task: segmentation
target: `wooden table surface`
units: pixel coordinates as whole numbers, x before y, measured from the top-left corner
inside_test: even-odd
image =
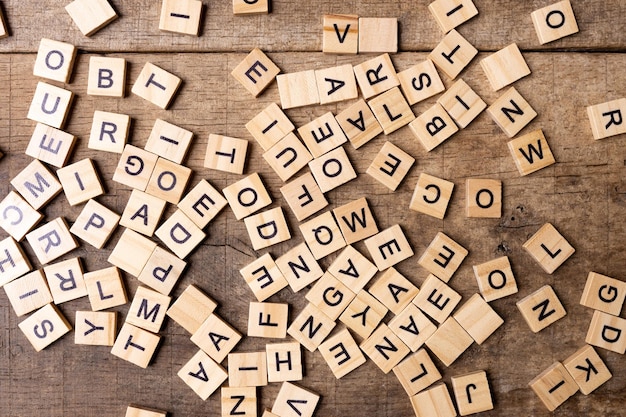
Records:
[[[400,223],[417,255],[397,265],[397,269],[419,287],[428,274],[416,262],[438,231],[443,231],[469,250],[469,255],[449,284],[466,299],[479,290],[471,266],[508,254],[518,283],[519,293],[490,303],[506,322],[482,345],[473,344],[450,368],[436,362],[449,388],[451,377],[478,370],[487,371],[495,404],[491,416],[541,416],[550,414],[526,384],[555,361],[562,361],[583,345],[593,311],[578,304],[590,270],[621,279],[626,278],[626,158],[623,135],[599,141],[593,139],[585,107],[626,96],[626,3],[620,0],[572,0],[580,33],[540,47],[529,14],[551,1],[474,0],[481,14],[458,29],[481,53],[461,75],[488,104],[500,95],[492,91],[478,61],[490,53],[516,41],[533,73],[514,85],[539,114],[521,133],[543,128],[558,163],[524,178],[519,175],[507,147],[508,139],[485,112],[443,145],[427,154],[406,126],[388,137],[381,135],[358,150],[345,146],[359,178],[326,194],[332,209],[365,195],[381,230]],[[249,301],[256,301],[238,270],[269,250],[275,258],[302,241],[297,222],[278,192],[283,183],[261,157],[262,151],[243,125],[271,102],[279,102],[276,83],[255,100],[229,73],[253,47],[263,48],[284,73],[364,62],[370,55],[338,56],[321,54],[321,18],[324,13],[348,13],[371,17],[398,17],[401,52],[391,57],[398,72],[424,59],[443,36],[427,9],[429,0],[376,1],[274,0],[272,14],[235,18],[230,1],[205,2],[204,17],[199,38],[158,31],[160,4],[151,0],[111,1],[121,18],[89,38],[82,36],[58,1],[4,0],[2,6],[12,35],[0,42],[0,148],[6,155],[0,162],[0,197],[10,192],[9,181],[32,160],[24,152],[36,124],[25,117],[38,79],[32,72],[39,40],[44,37],[73,43],[80,49],[71,82],[64,87],[77,94],[65,130],[79,137],[71,161],[93,158],[108,192],[97,200],[121,214],[130,194],[129,188],[111,181],[118,155],[88,150],[87,145],[94,109],[131,115],[130,143],[142,148],[157,117],[191,130],[196,136],[185,164],[194,170],[192,185],[205,178],[220,189],[242,177],[202,168],[209,133],[249,139],[249,153],[245,174],[260,173],[274,201],[271,207],[284,207],[293,239],[263,251],[254,251],[243,223],[227,207],[207,228],[208,237],[189,258],[189,267],[172,294],[178,296],[187,285],[194,283],[220,303],[217,312],[245,335]],[[169,411],[173,417],[220,415],[219,393],[204,402],[175,375],[198,349],[176,322],[165,320],[160,346],[151,365],[145,370],[112,356],[109,348],[75,345],[72,333],[37,354],[17,326],[19,322],[3,290],[0,295],[0,416],[123,416],[127,405],[135,403]],[[371,361],[337,381],[319,353],[303,350],[306,377],[298,383],[322,395],[316,416],[414,416],[408,397],[393,374],[384,375]],[[96,53],[128,59],[127,91],[148,60],[184,79],[183,86],[169,110],[161,110],[131,93],[122,99],[87,96],[88,58]],[[623,416],[626,363],[621,355],[598,348],[614,377],[588,397],[578,393],[553,414],[560,416]],[[555,225],[577,251],[552,275],[546,274],[521,246],[547,221]],[[417,178],[422,171],[455,182],[455,190],[445,220],[438,220],[407,209]],[[538,334],[531,333],[514,303],[546,284],[552,285],[567,311],[567,316]],[[395,194],[364,173],[385,140],[392,141],[417,159],[416,163]],[[474,219],[465,217],[465,179],[473,176],[503,180],[503,213],[500,219]],[[123,231],[120,226],[102,251],[84,244],[65,257],[81,256],[86,271],[108,267],[107,257]],[[297,127],[330,110],[336,114],[351,103],[290,109],[287,114]],[[83,207],[70,207],[62,194],[43,210],[47,221],[61,216],[72,224]],[[295,294],[287,288],[267,301],[289,303],[291,319],[305,307],[304,290]],[[86,297],[60,305],[60,310],[73,324],[75,311],[91,308]],[[258,390],[260,409],[271,407],[280,385],[271,384]],[[235,351],[263,350],[267,339],[245,338]],[[434,104],[435,97],[412,107],[417,115]],[[129,294],[133,294],[138,281],[127,274],[124,279]],[[121,323],[129,305],[115,308]],[[39,267],[30,248],[23,244],[32,262]],[[327,268],[335,253],[320,261]],[[367,254],[362,242],[354,246]],[[442,75],[447,87],[452,82]]]

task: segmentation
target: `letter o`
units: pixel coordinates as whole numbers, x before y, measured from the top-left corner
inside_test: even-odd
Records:
[[[322,166],[322,170],[325,176],[329,177],[330,178],[334,178],[340,175],[341,175],[343,169],[342,164],[339,160],[333,158],[324,162]],[[330,163],[334,163],[336,166],[336,171],[334,172],[328,172],[327,168]]]
[[[480,189],[476,194],[476,203],[478,207],[482,209],[486,209],[490,207],[494,204],[494,195],[492,191],[488,189]],[[488,197],[488,203],[486,204],[481,203],[481,196],[485,193],[486,193]]]
[[[56,50],[53,50],[48,52],[45,58],[45,64],[49,69],[53,70],[57,70],[61,68],[64,64],[64,56],[60,51]],[[50,63],[50,60],[52,56],[59,56],[58,61],[59,61],[58,65],[54,65]]]
[[[248,207],[252,206],[256,203],[258,199],[258,195],[256,191],[252,188],[248,187],[243,189],[238,193],[237,198],[240,205],[244,207]],[[245,201],[243,201],[243,196],[248,193],[251,193],[252,197],[249,202]]]
[[[507,281],[505,273],[499,270],[495,270],[495,271],[490,272],[488,276],[488,282],[491,287],[496,290],[498,290],[504,288],[507,282]],[[498,285],[494,285],[493,279],[494,275],[497,275],[501,277],[502,283]]]
[[[558,10],[553,10],[546,15],[546,24],[552,29],[557,29],[563,26],[565,22],[565,16],[562,11]],[[551,17],[555,15],[559,16],[560,20],[560,22],[556,24],[551,23]]]
[[[177,181],[176,175],[173,172],[169,171],[164,171],[158,176],[157,180],[157,184],[160,189],[164,191],[170,191],[175,188]],[[169,186],[163,185],[163,181],[166,176],[171,178],[171,183]]]

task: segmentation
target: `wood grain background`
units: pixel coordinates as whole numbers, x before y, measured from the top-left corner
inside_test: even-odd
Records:
[[[466,299],[478,291],[471,266],[508,254],[518,282],[519,293],[490,303],[506,323],[481,346],[474,344],[449,369],[437,362],[446,383],[453,376],[477,370],[487,370],[496,407],[488,416],[541,416],[550,414],[526,384],[556,360],[563,360],[582,346],[593,312],[578,303],[589,271],[626,279],[626,222],[626,199],[624,135],[594,142],[584,107],[623,97],[626,91],[626,22],[626,3],[620,0],[572,0],[581,33],[540,47],[529,14],[550,1],[474,0],[481,14],[458,29],[481,53],[461,76],[489,104],[500,95],[492,91],[477,61],[514,41],[522,49],[533,74],[514,84],[539,115],[522,133],[542,128],[558,163],[522,179],[507,149],[507,138],[486,113],[433,152],[426,153],[406,127],[385,138],[383,134],[358,150],[345,146],[359,178],[326,194],[333,208],[365,195],[381,229],[400,223],[417,255],[396,268],[419,287],[427,274],[416,262],[438,231],[443,231],[471,252],[449,284]],[[31,74],[40,38],[45,37],[72,43],[80,48],[71,83],[65,86],[77,95],[65,130],[79,137],[71,161],[93,158],[108,192],[97,200],[121,214],[131,191],[111,180],[118,156],[86,149],[94,109],[131,115],[130,143],[142,148],[157,117],[194,131],[195,137],[186,165],[194,170],[191,186],[204,177],[220,189],[242,177],[205,169],[202,165],[209,133],[222,134],[251,140],[245,174],[259,172],[277,205],[285,207],[293,239],[268,249],[275,258],[302,241],[295,219],[278,192],[283,183],[262,159],[262,151],[243,125],[271,102],[279,102],[275,83],[256,100],[228,74],[252,47],[263,48],[284,73],[366,61],[367,55],[340,57],[321,54],[321,18],[324,13],[350,13],[371,17],[388,16],[400,19],[400,53],[391,57],[398,72],[422,61],[443,36],[427,9],[428,0],[377,1],[275,0],[271,15],[234,18],[230,1],[206,2],[200,38],[158,32],[159,1],[111,1],[121,17],[89,39],[82,36],[58,1],[4,0],[3,9],[13,36],[0,40],[0,149],[7,154],[0,162],[0,197],[10,192],[9,181],[32,160],[23,154],[36,124],[25,117],[38,79]],[[175,374],[198,349],[175,322],[166,321],[160,346],[150,367],[146,371],[110,355],[109,348],[74,345],[71,334],[37,354],[17,327],[18,321],[4,293],[0,292],[0,416],[123,416],[127,404],[136,403],[169,411],[174,416],[220,415],[219,394],[203,402]],[[188,284],[196,284],[219,302],[218,313],[245,334],[248,305],[255,298],[237,271],[264,253],[253,251],[243,223],[227,208],[207,228],[208,239],[189,257],[189,268],[173,292],[176,297]],[[322,395],[317,416],[414,416],[407,396],[393,374],[384,375],[371,361],[337,381],[320,355],[303,350],[306,372],[300,384]],[[122,99],[86,96],[88,62],[93,53],[128,59],[127,91],[148,60],[185,80],[170,110],[161,110],[132,94]],[[621,355],[597,349],[615,376],[590,396],[578,393],[553,414],[560,416],[623,416],[626,368]],[[546,275],[521,247],[545,222],[553,223],[577,251],[554,275]],[[566,317],[538,334],[532,334],[514,303],[547,283],[552,285],[568,312]],[[407,209],[418,176],[422,172],[448,179],[456,184],[447,216],[441,221]],[[500,219],[467,219],[464,214],[466,177],[498,178],[504,182],[503,215]],[[395,194],[364,173],[385,140],[390,140],[418,160]],[[84,244],[66,257],[80,256],[87,271],[106,267],[108,255],[123,231],[119,228],[103,251]],[[286,112],[297,127],[330,110],[336,114],[351,103],[294,109]],[[71,224],[82,208],[69,206],[62,194],[43,210],[47,221],[61,215]],[[304,291],[295,295],[287,288],[268,300],[290,304],[290,317],[295,317],[305,305]],[[260,409],[271,406],[280,386],[273,384],[258,390]],[[60,308],[73,324],[75,310],[90,309],[87,298],[62,304]],[[267,340],[246,337],[236,351],[262,350]],[[434,98],[412,107],[417,115],[433,105]],[[135,277],[124,277],[129,295],[138,287]],[[127,305],[115,309],[121,322],[129,309]],[[335,259],[333,254],[320,262],[325,268]],[[31,260],[38,266],[28,244],[24,244]],[[367,254],[362,243],[355,247]]]

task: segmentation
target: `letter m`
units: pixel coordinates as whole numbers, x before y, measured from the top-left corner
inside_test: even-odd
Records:
[[[25,188],[29,190],[35,198],[39,197],[38,193],[42,194],[45,192],[45,188],[49,188],[51,186],[43,177],[40,172],[35,172],[35,179],[37,183],[36,185],[28,181],[24,183]]]
[[[137,313],[137,317],[141,317],[143,315],[143,320],[150,320],[153,324],[156,320],[160,309],[160,304],[157,303],[151,310],[148,310],[148,300],[144,298],[141,302],[139,309]]]

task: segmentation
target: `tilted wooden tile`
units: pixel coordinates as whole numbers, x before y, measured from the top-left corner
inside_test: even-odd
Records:
[[[475,294],[463,304],[453,316],[457,321],[467,332],[474,340],[477,344],[481,344],[499,328],[505,322],[492,307],[478,294]]]
[[[281,105],[282,109],[288,109],[312,105],[320,103],[320,99],[314,70],[303,71],[285,74],[280,74],[276,76]]]
[[[569,0],[564,0],[534,11],[531,16],[540,44],[545,44],[578,32],[579,30],[577,23],[571,4]]]
[[[104,312],[76,311],[75,326],[75,333],[74,344],[84,345],[113,346],[117,329],[116,325],[117,321],[117,312]]]
[[[128,228],[147,236],[152,236],[161,218],[163,212],[167,203],[166,201],[134,188],[131,193],[126,206],[122,214],[120,221],[120,225]]]
[[[305,243],[301,243],[288,251],[275,260],[276,264],[289,284],[290,287],[293,292],[298,292],[321,277],[324,272]]]
[[[178,208],[201,229],[207,226],[221,211],[228,203],[224,196],[206,180],[202,179],[197,185],[188,192],[178,204]]]
[[[337,224],[332,212],[328,211],[300,225],[300,231],[306,243],[316,260],[318,260],[336,251],[345,247],[346,243]]]
[[[415,158],[410,155],[392,143],[387,141],[382,147],[368,168],[366,172],[368,174],[385,186],[391,190],[395,191],[407,174],[409,170],[415,162]]]
[[[365,363],[366,359],[359,347],[350,333],[347,329],[343,328],[336,334],[324,341],[318,348],[320,353],[337,379],[341,378]]]
[[[277,76],[281,71],[271,60],[271,59],[258,48],[254,48],[232,71],[231,74],[243,87],[255,97],[261,94]]]
[[[360,290],[343,313],[340,315],[339,320],[345,324],[352,331],[364,339],[370,336],[371,334],[382,321],[387,313],[388,309],[379,301],[365,290]]]
[[[530,382],[529,385],[549,411],[553,411],[557,408],[578,391],[578,386],[566,369],[560,362],[556,362],[548,368]]]
[[[128,273],[136,277],[140,274],[150,258],[157,245],[156,243],[134,231],[130,229],[125,229],[113,250],[108,258],[108,262],[118,267]]]
[[[344,65],[338,66],[315,71],[316,81],[321,105],[325,104],[354,99],[358,97],[358,92],[356,80],[352,66],[349,63]]]
[[[330,151],[338,147],[348,140],[332,113],[329,112],[298,128],[298,133],[314,158],[317,158]]]
[[[460,128],[463,129],[469,125],[487,106],[480,96],[463,80],[459,79],[437,100]]]
[[[418,288],[391,266],[380,277],[375,280],[368,290],[373,295],[387,307],[393,314],[398,315],[405,309],[419,292]]]
[[[228,378],[228,374],[225,370],[205,353],[201,349],[178,371],[177,375],[202,399],[206,401]]]
[[[594,311],[593,315],[585,340],[588,344],[612,351],[622,355],[626,352],[626,320],[600,311]]]
[[[454,183],[422,172],[419,177],[413,194],[410,202],[409,209],[420,212],[439,219],[443,219],[447,210],[448,205],[451,198],[454,187]]]
[[[63,218],[59,217],[35,229],[27,234],[26,238],[41,265],[44,265],[77,248],[78,244],[71,235],[67,224]]]
[[[327,270],[331,274],[338,279],[355,293],[361,291],[370,280],[378,271],[377,267],[352,246],[347,246],[334,260]]]
[[[410,123],[409,126],[412,132],[426,150],[429,152],[451,137],[455,133],[459,130],[455,123],[442,106],[437,103],[427,110]]]
[[[268,384],[267,363],[267,358],[266,351],[258,352],[234,353],[228,354],[228,381],[230,387],[248,387],[265,386]]]
[[[437,329],[436,325],[413,303],[409,303],[406,307],[389,322],[388,326],[407,346],[412,352],[416,352]]]
[[[489,302],[514,294],[518,292],[517,284],[507,255],[481,264],[473,266],[474,273],[478,283],[479,290],[485,301]]]
[[[139,286],[136,291],[126,317],[126,322],[154,333],[159,333],[172,297],[167,296],[143,286]]]
[[[149,194],[162,199],[173,204],[178,204],[184,193],[192,172],[190,168],[177,164],[166,159],[159,157],[155,165],[154,169],[146,187],[145,192]]]
[[[362,99],[359,100],[342,111],[335,118],[350,142],[356,150],[380,134],[383,130],[367,103]]]
[[[127,407],[125,417],[167,417],[167,411],[160,410],[153,408],[143,407],[145,406],[133,405],[132,404]]]
[[[113,181],[141,191],[145,191],[158,159],[158,156],[135,146],[127,144],[124,148],[113,176]]]
[[[20,323],[17,325],[37,352],[40,351],[70,331],[72,327],[59,310],[52,304],[48,304],[38,310]]]
[[[163,0],[162,5],[159,23],[159,30],[190,35],[195,36],[199,35],[200,24],[202,16],[203,5],[201,1],[197,0]]]
[[[563,364],[578,385],[580,390],[584,395],[588,395],[612,378],[612,374],[594,348],[589,345],[585,345],[563,361]]]
[[[132,93],[146,100],[163,109],[167,109],[171,103],[182,82],[180,78],[173,74],[147,61],[140,73],[131,90]]]
[[[189,334],[194,334],[209,317],[217,307],[217,303],[194,285],[189,285],[171,305],[166,314],[173,320],[186,330]]]
[[[119,333],[111,350],[112,354],[124,360],[134,364],[142,368],[147,368],[155,353],[160,340],[160,336],[132,325],[128,323],[124,323]]]
[[[468,254],[467,250],[443,233],[439,232],[419,259],[418,264],[443,281],[448,282]]]
[[[91,149],[121,154],[124,151],[129,133],[130,125],[130,118],[128,115],[99,111],[95,110],[89,139],[88,148]]]
[[[497,91],[530,74],[531,72],[526,62],[517,45],[514,43],[480,60],[480,64],[493,90]]]
[[[121,216],[94,200],[89,200],[70,229],[70,232],[82,240],[99,249],[103,247],[117,227]]]
[[[365,239],[378,233],[378,227],[369,207],[368,203],[365,197],[363,197],[336,208],[332,211],[338,223],[345,240],[347,244],[351,244],[361,240]]]
[[[456,417],[456,411],[453,404],[447,387],[444,382],[432,388],[421,392],[409,398],[416,416]]]
[[[172,290],[182,275],[187,263],[173,254],[162,248],[157,246],[151,255],[147,263],[138,277],[139,281],[164,295],[169,295]]]
[[[392,369],[395,375],[408,395],[412,396],[427,388],[442,378],[440,373],[434,363],[425,349],[422,349],[410,355],[396,366]]]
[[[289,133],[263,154],[264,159],[283,181],[286,181],[308,164],[313,158],[306,147],[294,133]]]
[[[123,98],[125,96],[126,76],[126,60],[121,58],[98,56],[91,56],[89,60],[89,65],[87,94],[94,96],[103,96]]]
[[[537,113],[518,91],[513,86],[505,92],[495,101],[488,107],[487,111],[492,118],[508,137],[512,138],[518,133],[536,117]]]
[[[343,147],[339,147],[309,162],[309,168],[323,194],[330,191],[356,178],[357,175]]]
[[[118,17],[116,13],[107,0],[76,0],[64,7],[80,31],[86,36],[90,36],[107,25]]]
[[[0,286],[4,286],[6,284],[32,270],[30,262],[23,251],[22,247],[12,237],[8,237],[1,241],[0,242],[0,253],[2,253],[2,257],[0,259]]]
[[[270,0],[233,0],[233,14],[236,15],[266,14],[270,11]]]
[[[248,141],[244,139],[240,139],[221,135],[210,134],[209,137],[203,166],[210,169],[238,174],[243,174],[245,165],[248,146]]]
[[[324,314],[316,307],[308,302],[305,307],[300,313],[292,322],[287,330],[288,334],[300,343],[304,347],[312,353],[316,350],[331,332],[336,325],[336,323]]]
[[[397,76],[396,71],[389,55],[385,53],[377,57],[368,60],[358,65],[354,66],[354,72],[360,89],[364,99],[368,99],[374,96],[382,93],[394,87],[399,86],[400,82]]]
[[[281,193],[298,221],[301,221],[318,212],[329,204],[310,171],[305,173],[280,188]]]
[[[70,79],[73,70],[76,53],[76,47],[71,44],[50,39],[42,38],[40,42],[34,68],[33,75],[64,83],[68,83]]]
[[[102,269],[84,273],[84,281],[91,306],[93,311],[98,311],[126,304],[128,301],[125,288],[120,271],[117,267],[109,267]]]
[[[502,180],[468,178],[466,181],[466,216],[478,218],[500,218],[502,214]]]
[[[478,53],[477,49],[472,45],[462,36],[456,30],[452,29],[434,49],[428,56],[431,61],[453,81]]]
[[[73,97],[73,92],[42,82],[38,82],[28,113],[27,118],[31,120],[45,124],[58,129],[62,129],[65,123]]]
[[[45,162],[58,168],[64,167],[69,158],[75,142],[75,136],[60,130],[48,126],[38,122],[25,152],[26,154],[43,162]]]
[[[472,18],[478,14],[478,10],[472,0],[436,0],[428,5],[429,10],[444,33],[446,33]]]
[[[104,189],[99,176],[91,159],[87,158],[57,170],[57,175],[62,186],[68,202],[72,206],[83,203],[104,193]]]
[[[197,226],[178,208],[154,233],[165,245],[169,249],[177,256],[182,259],[186,258],[205,238],[206,234]]]
[[[273,147],[279,141],[284,138],[290,133],[294,131],[295,127],[279,106],[275,102],[271,104],[245,124],[246,128],[255,139],[262,149],[266,151]]]
[[[288,342],[286,343],[275,343],[266,345],[268,382],[273,382],[296,381],[302,380],[303,376],[303,367],[301,350],[299,342]]]
[[[402,91],[409,105],[412,105],[431,97],[444,91],[445,87],[432,61],[427,59],[397,74]]]
[[[289,240],[291,236],[284,214],[281,207],[278,207],[244,218],[244,222],[252,243],[254,250],[259,250]]]
[[[457,292],[435,276],[430,274],[422,284],[419,292],[412,302],[424,312],[438,323],[443,323],[451,314],[462,298]]]
[[[25,275],[4,285],[4,289],[8,299],[16,315],[19,317],[52,303],[53,299],[49,289],[42,270],[36,270]]]
[[[619,99],[587,107],[587,113],[590,123],[594,139],[598,140],[621,134],[626,133],[626,123],[623,123],[624,117],[626,117],[626,98]]]
[[[218,363],[221,363],[240,341],[243,336],[229,324],[213,313],[211,314],[191,336],[191,341],[199,347],[213,359]]]
[[[398,22],[397,18],[364,18],[359,18],[358,37],[358,49],[359,53],[394,53],[398,52]]]
[[[449,317],[435,332],[425,343],[428,348],[439,358],[444,365],[448,367],[464,352],[472,345],[473,339],[453,317]]]
[[[157,119],[148,138],[145,146],[145,150],[176,163],[181,164],[183,161],[191,144],[193,136],[192,132],[175,125],[167,122],[161,119]]]
[[[44,216],[34,209],[18,194],[14,191],[10,191],[0,203],[0,227],[17,241],[21,241],[24,237]]]
[[[527,241],[524,243],[523,247],[540,265],[546,273],[551,274],[569,258],[575,251],[568,241],[562,236],[552,224],[546,223]]]
[[[84,280],[82,266],[79,258],[76,257],[43,267],[44,271],[50,291],[53,297],[55,305],[58,305],[68,301],[87,296],[87,289]]]
[[[617,279],[602,275],[595,272],[589,272],[583,293],[581,297],[580,304],[595,310],[599,310],[612,315],[619,316],[626,298],[626,283]]]
[[[388,373],[406,357],[410,352],[409,348],[383,323],[365,340],[360,345],[361,350],[386,374]]]
[[[226,187],[222,191],[232,210],[237,220],[244,218],[271,204],[272,200],[264,185],[258,173],[254,173]]]
[[[11,180],[11,184],[16,190],[35,210],[39,210],[61,192],[62,188],[61,184],[53,174],[38,160],[34,160],[21,171]]]
[[[330,273],[326,272],[307,293],[304,298],[320,310],[324,314],[332,320],[336,320],[356,296],[356,294],[334,277]]]
[[[558,297],[550,285],[545,285],[531,294],[520,300],[516,304],[530,328],[535,333],[539,332],[565,316],[566,312]]]
[[[400,226],[396,224],[365,240],[365,245],[369,252],[371,257],[379,270],[380,271],[384,270],[414,255],[414,253]]]
[[[409,105],[397,86],[371,99],[368,103],[371,109],[386,135],[390,134],[414,120],[415,116]]]
[[[266,253],[240,270],[240,273],[252,291],[259,302],[264,301],[284,288],[288,285],[287,281],[270,254]]]
[[[323,20],[322,52],[336,54],[358,54],[359,29],[359,19],[357,15],[333,14],[324,14]]]
[[[252,337],[257,337],[279,339],[285,339],[288,322],[288,313],[289,305],[281,303],[255,302],[250,302],[249,306],[248,323],[247,336]]]
[[[282,385],[272,408],[271,412],[281,417],[312,417],[320,399],[320,395],[308,390],[286,381]]]
[[[494,406],[486,371],[479,371],[459,376],[452,377],[451,380],[456,401],[461,416],[465,416],[476,413],[492,410]]]

